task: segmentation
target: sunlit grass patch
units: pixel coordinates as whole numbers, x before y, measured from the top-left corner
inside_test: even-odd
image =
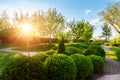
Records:
[[[120,47],[112,47],[111,46],[110,51],[107,52],[106,55],[107,58],[110,58],[114,60],[120,61],[119,58],[119,56],[116,52],[120,51]]]
[[[114,60],[117,60],[116,51],[109,51],[107,52],[106,53],[106,58],[110,58]]]

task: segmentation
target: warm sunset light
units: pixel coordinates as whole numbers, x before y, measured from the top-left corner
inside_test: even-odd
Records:
[[[29,34],[31,32],[32,28],[32,26],[27,24],[23,24],[22,26],[22,30],[25,34]]]

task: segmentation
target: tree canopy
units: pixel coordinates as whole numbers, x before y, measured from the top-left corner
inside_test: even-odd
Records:
[[[116,3],[108,4],[108,5],[105,9],[100,12],[99,15],[103,16],[102,17],[102,19],[101,20],[107,23],[108,23],[114,27],[116,31],[120,34],[120,2],[114,2]]]
[[[92,38],[92,36],[94,29],[94,25],[93,27],[90,23],[83,20],[81,21],[76,21],[74,20],[70,22],[69,21],[68,26],[73,37],[74,42],[75,41],[84,40],[89,41],[90,38]]]

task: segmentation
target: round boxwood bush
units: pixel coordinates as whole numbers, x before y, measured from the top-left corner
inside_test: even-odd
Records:
[[[105,58],[105,53],[104,49],[100,46],[94,45],[95,46],[91,46],[85,51],[84,55],[92,55],[92,54]]]
[[[75,80],[76,76],[76,66],[74,60],[72,58],[62,54],[55,54],[57,55],[49,56],[44,63],[45,70],[47,78],[50,80]]]
[[[44,61],[47,56],[46,55],[45,53],[44,55],[42,54],[40,55],[39,55],[32,57],[25,57],[19,58],[9,63],[6,67],[2,72],[2,77],[6,78],[4,79],[7,80],[46,80],[46,77],[44,71]]]
[[[83,53],[80,49],[75,47],[69,46],[70,47],[66,47],[66,49],[64,53],[64,54],[69,55],[71,55],[77,53],[82,54]]]
[[[91,76],[93,72],[94,67],[93,66],[92,61],[87,57],[83,55],[78,54],[74,54],[70,56],[74,59],[74,60],[76,64],[77,70],[77,79],[75,80],[83,80],[87,77]]]
[[[95,55],[89,55],[91,56],[87,56],[92,60],[92,62],[94,66],[94,73],[98,73],[99,74],[103,72],[104,70],[104,63],[105,65],[103,58],[100,57]]]

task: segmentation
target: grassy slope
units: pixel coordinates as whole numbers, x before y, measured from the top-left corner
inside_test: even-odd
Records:
[[[120,48],[118,47],[112,47],[109,49],[111,50],[106,53],[106,57],[109,58],[119,61],[120,61],[120,60],[118,60],[116,53],[116,51],[120,50]]]

